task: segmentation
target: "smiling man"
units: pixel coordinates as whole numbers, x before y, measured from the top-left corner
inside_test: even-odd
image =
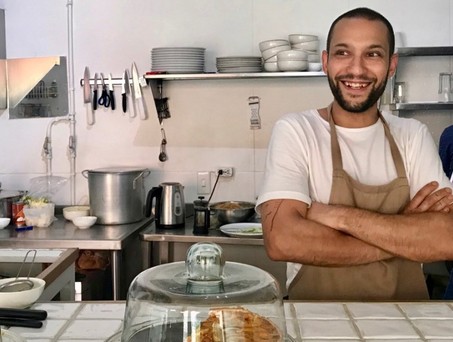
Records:
[[[327,76],[334,100],[327,108],[287,114],[276,122],[269,145],[264,181],[256,209],[261,212],[266,251],[272,260],[287,261],[287,286],[290,299],[329,300],[404,300],[428,299],[428,295],[421,263],[440,260],[453,259],[453,218],[451,185],[443,171],[435,144],[426,126],[415,120],[401,118],[379,111],[377,102],[384,90],[388,78],[394,75],[399,57],[394,52],[394,31],[388,20],[380,14],[367,8],[357,8],[342,15],[334,21],[328,34],[327,48],[322,55],[323,69]]]

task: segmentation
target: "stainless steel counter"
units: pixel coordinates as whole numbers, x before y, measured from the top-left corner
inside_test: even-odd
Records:
[[[285,284],[286,280],[286,263],[274,261],[270,260],[264,248],[264,242],[262,238],[231,237],[224,234],[218,229],[210,229],[208,235],[193,235],[193,216],[186,217],[186,223],[184,228],[172,229],[157,229],[154,223],[150,225],[140,233],[142,257],[142,263],[145,269],[157,265],[170,262],[185,260],[186,256],[187,250],[191,245],[197,242],[213,242],[218,244],[223,248],[225,260],[230,261],[244,263],[258,267],[272,274],[279,282],[282,289],[286,288]]]
[[[265,246],[262,238],[242,238],[231,237],[224,234],[218,229],[210,229],[208,235],[195,235],[193,232],[193,215],[186,218],[186,226],[182,228],[166,229],[158,229],[154,223],[140,233],[140,238],[143,242],[142,247],[143,261],[145,268],[158,264],[173,262],[172,254],[172,250],[174,243],[184,243],[213,242],[218,244],[235,245],[242,245]],[[158,257],[152,260],[153,252]]]
[[[57,215],[57,220],[50,226],[46,228],[39,228],[35,227],[33,230],[16,232],[15,227],[11,225],[0,231],[0,248],[73,248],[110,251],[111,256],[111,260],[113,296],[114,300],[121,299],[120,294],[125,292],[121,287],[121,254],[125,247],[135,239],[138,239],[139,232],[150,224],[154,218],[147,218],[135,223],[119,225],[95,225],[89,229],[78,229],[72,222],[65,220],[63,216]]]

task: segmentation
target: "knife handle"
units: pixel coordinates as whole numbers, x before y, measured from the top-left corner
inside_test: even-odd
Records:
[[[114,91],[112,90],[109,91],[110,99],[110,105],[112,110],[115,110],[116,106],[115,107]]]
[[[15,326],[16,327],[39,328],[41,328],[43,325],[42,321],[34,320],[27,320],[29,319],[24,320],[15,318],[11,319],[6,319],[0,318],[0,325],[8,326],[11,327]]]
[[[15,318],[24,319],[45,320],[47,317],[47,311],[43,310],[29,309],[25,309],[5,308],[0,308],[0,319]]]
[[[124,93],[122,95],[122,109],[125,114],[127,110],[127,95],[128,94]]]
[[[97,89],[94,89],[93,92],[93,110],[96,110],[97,108],[98,102]]]

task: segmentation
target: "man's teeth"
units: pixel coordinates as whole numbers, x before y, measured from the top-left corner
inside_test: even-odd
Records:
[[[368,85],[365,83],[360,83],[348,82],[344,82],[346,86],[351,88],[356,89],[364,88]]]

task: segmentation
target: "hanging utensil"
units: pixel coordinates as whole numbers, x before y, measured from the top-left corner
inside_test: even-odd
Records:
[[[133,62],[131,70],[132,74],[133,86],[133,97],[135,102],[138,103],[138,110],[140,113],[140,117],[142,120],[146,120],[148,116],[148,113],[145,101],[143,97],[142,89],[141,86],[138,71],[135,62]]]
[[[107,91],[107,86],[104,79],[104,76],[101,72],[100,76],[101,78],[102,90],[101,95],[98,101],[98,104],[107,108],[108,107],[110,106],[111,99],[109,94]]]
[[[110,72],[108,79],[109,79],[108,84],[109,82],[109,89],[110,105],[112,110],[115,110],[116,106],[115,103],[114,94],[114,90],[112,78],[112,74]]]
[[[161,129],[161,133],[162,137],[160,150],[159,157],[159,161],[164,162],[168,159],[168,156],[166,152],[166,146],[167,142],[166,138],[165,131],[162,127]]]
[[[0,292],[19,292],[29,290],[34,287],[34,283],[29,279],[30,275],[35,259],[37,252],[36,250],[29,250],[26,254],[23,260],[15,279],[11,281],[4,283],[0,285]],[[23,267],[27,260],[28,256],[32,252],[34,252],[33,258],[29,269],[28,274],[26,279],[19,279],[20,274]]]
[[[95,73],[94,78],[93,95],[92,107],[94,111],[95,110],[97,109],[98,101],[98,96],[97,92],[98,86],[98,75],[99,74]]]
[[[90,74],[88,67],[85,67],[84,76],[83,93],[84,91],[84,103],[91,103],[92,100],[91,97]],[[94,123],[94,109],[89,106],[91,108],[87,108],[87,124],[89,125],[93,125]]]
[[[126,113],[127,111],[127,99],[128,101],[127,97],[130,92],[130,88],[129,79],[128,70],[126,69],[123,74],[122,81],[122,107],[123,113]],[[131,113],[133,112],[131,111],[130,111]]]

